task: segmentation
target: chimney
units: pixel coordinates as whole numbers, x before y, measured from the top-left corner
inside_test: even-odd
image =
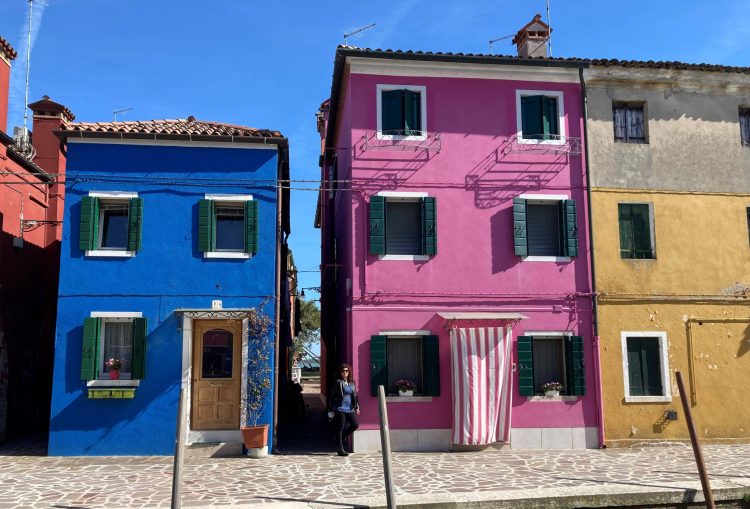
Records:
[[[16,52],[4,38],[0,37],[0,131],[7,133],[7,121],[8,111],[9,89],[11,62],[18,56]]]
[[[541,16],[538,12],[529,23],[520,29],[511,42],[516,45],[518,56],[524,58],[533,58],[540,57],[544,58],[548,57],[546,44],[552,31],[549,26],[541,20]]]
[[[27,105],[33,111],[32,144],[36,153],[33,161],[44,170],[55,177],[55,183],[50,187],[49,204],[47,212],[48,220],[62,221],[63,207],[64,203],[66,158],[63,142],[55,135],[55,131],[66,128],[67,123],[72,121],[76,118],[69,109],[63,105],[52,100],[46,95],[39,101]],[[58,227],[48,230],[51,237],[47,239],[47,245],[61,238],[61,229],[58,223]]]

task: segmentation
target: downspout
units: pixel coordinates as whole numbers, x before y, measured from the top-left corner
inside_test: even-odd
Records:
[[[586,84],[582,67],[579,67],[579,79],[581,87],[583,110],[583,129],[585,165],[586,190],[588,206],[587,210],[591,285],[593,341],[593,347],[595,382],[595,398],[599,444],[599,448],[606,448],[605,438],[601,367],[600,350],[600,340],[598,326],[598,298],[596,290],[596,285],[594,251],[593,222],[589,157],[587,133],[588,104]]]
[[[288,156],[288,146],[283,146],[279,145],[277,153],[280,157],[277,165],[276,206],[276,245],[275,268],[275,301],[274,324],[275,328],[274,345],[274,367],[272,436],[272,450],[275,454],[277,447],[278,409],[279,381],[278,377],[279,369],[280,323],[281,301],[281,257],[283,197],[281,179],[282,181],[282,167],[284,163],[284,158]]]

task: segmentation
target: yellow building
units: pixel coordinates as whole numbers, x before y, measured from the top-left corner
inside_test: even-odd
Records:
[[[750,441],[750,168],[750,68],[705,68],[671,63],[649,68],[636,62],[592,67],[584,72],[587,94],[587,126],[594,256],[600,344],[602,392],[606,442],[608,446],[628,446],[654,440],[689,439],[674,372],[682,372],[699,436],[709,441],[734,440]]]

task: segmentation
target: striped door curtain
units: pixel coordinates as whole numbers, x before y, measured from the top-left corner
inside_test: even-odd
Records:
[[[452,328],[451,333],[452,397],[453,411],[452,434],[452,443],[460,445],[478,445],[499,442],[509,442],[510,428],[512,383],[511,370],[511,329],[508,327],[504,336],[502,327],[489,327],[485,328]]]

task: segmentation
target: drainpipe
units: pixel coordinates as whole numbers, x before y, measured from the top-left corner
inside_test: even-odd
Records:
[[[276,237],[275,276],[275,303],[274,323],[275,331],[274,347],[273,392],[272,444],[272,450],[275,454],[277,447],[278,409],[279,383],[278,374],[279,370],[280,322],[280,317],[282,301],[281,294],[281,267],[282,219],[283,199],[282,186],[280,183],[282,179],[282,167],[284,163],[284,158],[288,158],[288,146],[279,146],[277,153],[280,158],[277,165],[276,206]]]
[[[591,197],[591,187],[587,130],[588,105],[586,84],[583,72],[583,68],[579,67],[579,79],[581,87],[583,110],[583,130],[585,166],[586,189],[588,206],[587,210],[591,283],[593,340],[594,369],[595,377],[596,410],[600,448],[606,448],[605,438],[603,398],[601,379],[600,340],[598,326],[598,304],[596,288],[594,248],[592,202]]]

